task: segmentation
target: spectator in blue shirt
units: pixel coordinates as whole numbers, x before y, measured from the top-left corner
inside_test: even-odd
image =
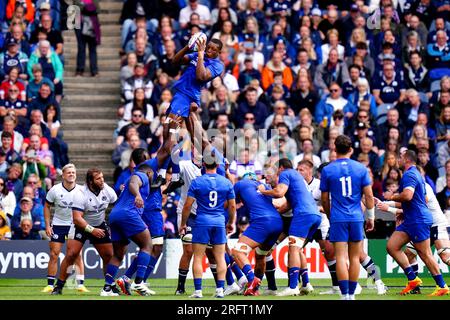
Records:
[[[12,240],[41,240],[40,236],[36,231],[32,229],[32,221],[29,219],[23,219],[20,223],[20,228],[15,231],[12,237]]]
[[[38,212],[39,208],[33,209],[34,204],[32,199],[28,197],[22,197],[19,204],[16,208],[14,212],[13,218],[11,220],[11,229],[15,232],[21,228],[21,220],[28,219],[32,221],[32,230],[38,232],[42,230],[42,226],[46,224],[41,220],[40,213]],[[43,212],[43,208],[44,207],[40,206],[41,211]]]

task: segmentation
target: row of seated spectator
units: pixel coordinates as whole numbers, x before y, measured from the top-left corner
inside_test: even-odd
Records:
[[[0,137],[1,141],[0,154],[0,239],[46,239],[43,209],[46,192],[54,184],[61,169],[68,161],[68,147],[63,138],[60,104],[63,98],[64,86],[64,43],[61,31],[65,25],[65,10],[67,6],[66,2],[55,0],[0,0]],[[10,229],[2,233],[3,229]]]

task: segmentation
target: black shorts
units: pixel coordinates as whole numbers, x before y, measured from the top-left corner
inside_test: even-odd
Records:
[[[96,244],[100,244],[111,243],[111,237],[109,228],[105,221],[99,226],[95,226],[95,228],[97,228],[101,229],[105,231],[105,236],[102,238],[98,238],[80,228],[76,227],[74,236],[70,239],[76,240],[84,244],[87,240],[89,240],[91,244],[95,245]]]
[[[73,228],[73,224],[72,226],[68,226],[52,225],[53,234],[51,237],[50,242],[65,243],[66,238],[67,238],[71,228]]]

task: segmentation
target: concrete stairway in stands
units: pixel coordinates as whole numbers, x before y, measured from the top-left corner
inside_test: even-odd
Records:
[[[69,158],[76,166],[78,170],[78,183],[84,183],[85,174],[88,169],[95,166],[103,170],[106,182],[111,185],[113,177],[114,166],[111,161],[111,157],[114,147],[113,132],[117,124],[116,110],[120,102],[119,66],[120,60],[118,53],[120,46],[120,29],[119,18],[123,3],[119,0],[115,1],[101,0],[100,5],[100,12],[99,17],[102,34],[101,45],[97,47],[99,77],[90,77],[88,51],[87,49],[84,77],[75,77],[77,46],[74,30],[63,31],[64,43],[65,66],[64,83],[65,96],[62,102],[62,126],[64,133],[64,140],[69,144]]]

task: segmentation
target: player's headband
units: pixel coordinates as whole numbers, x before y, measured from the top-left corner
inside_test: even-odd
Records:
[[[253,172],[247,172],[243,175],[242,179],[258,180],[257,175]]]

